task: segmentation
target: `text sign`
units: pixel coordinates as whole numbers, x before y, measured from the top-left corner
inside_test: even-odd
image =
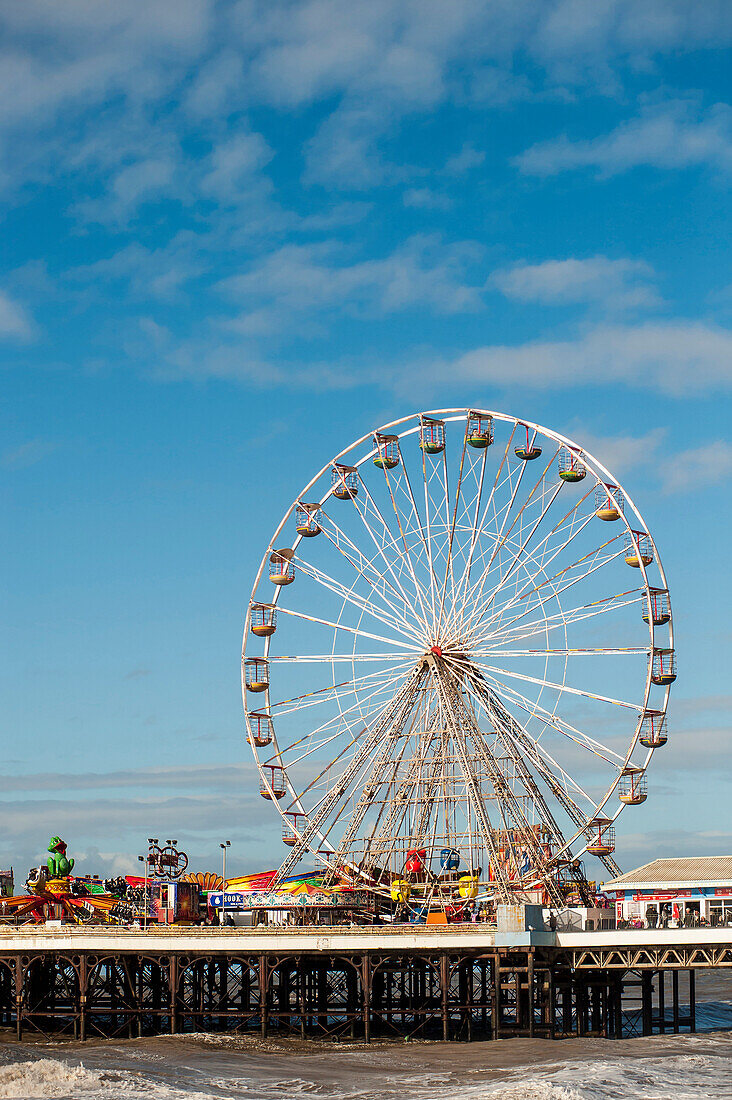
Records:
[[[243,907],[244,901],[244,895],[240,893],[227,893],[217,892],[208,894],[208,904],[214,908],[239,908]]]

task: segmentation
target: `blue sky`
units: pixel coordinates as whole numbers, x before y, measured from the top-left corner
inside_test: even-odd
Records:
[[[60,831],[86,871],[130,869],[147,835],[178,837],[199,867],[218,865],[218,840],[232,838],[231,868],[241,872],[280,860],[279,823],[258,797],[243,738],[238,668],[241,628],[253,576],[271,530],[305,481],[352,438],[413,409],[466,405],[500,409],[547,424],[587,445],[627,486],[655,534],[673,590],[680,669],[670,713],[672,743],[654,760],[649,801],[618,822],[618,859],[625,868],[656,854],[729,852],[729,538],[732,275],[729,269],[729,185],[732,163],[729,47],[732,11],[726,2],[598,0],[258,2],[29,0],[2,10],[0,337],[4,365],[0,465],[4,495],[2,859],[23,873]]]

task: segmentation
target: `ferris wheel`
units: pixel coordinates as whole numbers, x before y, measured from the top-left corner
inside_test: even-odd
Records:
[[[666,709],[676,670],[669,591],[657,547],[642,517],[616,478],[578,444],[546,428],[495,411],[452,409],[415,414],[380,428],[351,444],[312,478],[284,515],[261,560],[246,618],[241,672],[248,738],[260,776],[260,793],[279,808],[288,852],[275,881],[285,877],[308,852],[335,875],[345,874],[401,899],[419,881],[423,896],[489,894],[504,900],[537,888],[556,903],[585,878],[581,858],[596,855],[614,875],[615,820],[622,809],[646,801],[648,761],[667,741]]]

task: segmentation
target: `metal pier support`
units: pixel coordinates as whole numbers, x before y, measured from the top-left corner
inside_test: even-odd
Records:
[[[213,952],[202,937],[202,951],[141,954],[134,951],[100,954],[89,951],[0,954],[0,1022],[15,1029],[16,1036],[125,1037],[193,1031],[256,1031],[264,1038],[277,1035],[370,1041],[384,1037],[461,1041],[518,1036],[555,1038],[591,1036],[617,1038],[696,1029],[695,970],[674,957],[664,966],[637,954],[626,962],[620,953],[589,959],[554,949],[529,947],[462,950],[404,950],[395,938],[394,947],[328,954],[323,952],[245,954],[241,938],[231,938],[226,950]]]

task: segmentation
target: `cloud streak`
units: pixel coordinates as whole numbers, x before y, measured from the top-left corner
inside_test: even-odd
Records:
[[[633,389],[651,390],[677,396],[686,394],[727,390],[732,386],[732,333],[718,325],[680,321],[647,322],[636,325],[602,325],[591,329],[575,340],[537,341],[517,346],[485,346],[431,366],[427,376],[435,383],[443,377],[464,382],[505,387],[530,386],[547,390],[593,385],[621,384]]]
[[[720,102],[703,113],[684,101],[673,101],[659,106],[648,107],[638,117],[623,123],[609,133],[590,140],[572,141],[566,135],[533,145],[517,158],[514,162],[523,174],[548,177],[566,171],[592,168],[602,177],[608,177],[640,167],[649,167],[666,170],[705,167],[727,177],[732,171],[732,108]]]
[[[601,255],[586,259],[549,260],[538,264],[519,263],[493,273],[489,282],[508,298],[524,302],[533,302],[545,305],[595,304],[608,311],[621,311],[656,307],[661,300],[652,284],[653,269],[643,261],[624,259],[614,260]]]

